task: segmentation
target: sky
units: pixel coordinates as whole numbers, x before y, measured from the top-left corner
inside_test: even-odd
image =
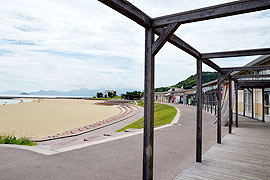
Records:
[[[41,90],[69,90],[78,89],[83,87],[91,89],[102,88],[106,89],[111,88],[143,89],[144,85],[144,28],[96,0],[0,0],[0,91],[15,90],[30,92]],[[175,34],[187,42],[202,53],[233,50],[264,48],[270,47],[270,10],[259,12],[181,25]],[[196,73],[195,59],[167,42],[155,58],[155,87],[168,86],[175,84]],[[227,0],[166,0],[130,0],[130,2],[142,10],[152,18],[165,15],[194,9],[227,2]],[[213,61],[222,67],[237,66],[244,65],[258,56],[247,57],[219,59]],[[210,67],[203,66],[203,71],[213,71]]]

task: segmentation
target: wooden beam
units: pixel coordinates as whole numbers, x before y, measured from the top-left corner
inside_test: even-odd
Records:
[[[221,144],[221,99],[222,101],[221,92],[221,72],[218,72],[218,74],[217,81],[218,79],[217,86],[217,93],[218,109],[217,124],[217,143],[220,144]]]
[[[156,55],[158,52],[173,34],[178,28],[181,25],[178,23],[174,23],[169,25],[165,28],[164,28],[162,32],[158,38],[153,44],[152,53],[154,55]]]
[[[192,47],[187,43],[175,35],[171,35],[170,39],[168,40],[169,42],[185,52],[189,54],[194,57],[194,58],[199,59],[201,55],[196,49]],[[161,35],[164,29],[165,28],[156,28],[155,31],[155,35],[156,33],[159,37]]]
[[[270,68],[270,66],[268,65],[266,66],[247,66],[239,67],[235,67],[221,68],[222,71],[250,71],[265,70],[269,70]]]
[[[209,59],[202,59],[203,62],[210,67],[217,71],[222,71],[220,67],[212,61]],[[222,72],[223,74],[225,73],[223,72]]]
[[[221,58],[234,57],[245,56],[262,55],[266,55],[270,54],[270,48],[264,48],[262,49],[258,49],[242,50],[234,51],[220,52],[206,53],[202,53],[201,56],[203,58],[210,58],[208,59],[215,58]]]
[[[152,180],[153,178],[153,164],[154,132],[154,66],[154,57],[152,54],[152,45],[154,41],[154,36],[153,29],[151,28],[145,30],[145,71],[144,92],[145,92],[144,97],[144,132],[143,153],[143,179],[146,180]]]
[[[225,73],[224,77],[221,78],[221,82],[222,82],[227,78],[229,77],[232,72],[233,71],[229,71]]]
[[[125,16],[134,21],[140,25],[146,28],[150,28],[151,26],[151,18],[135,6],[126,0],[97,0],[115,10]]]
[[[187,43],[177,36],[172,34],[170,39],[168,39],[169,42],[177,47],[182,50],[194,57],[194,58],[202,60],[202,62],[209,66],[210,67],[217,71],[221,71],[221,68],[216,64],[209,59],[201,59],[201,55],[199,51],[198,51]],[[159,37],[163,31],[163,28],[156,28],[155,31],[155,35],[156,33]],[[225,72],[221,72],[224,74],[225,74]]]
[[[238,87],[243,88],[259,88],[266,87],[270,87],[270,80],[239,80],[238,83]]]
[[[197,101],[197,107],[196,120],[197,118],[196,125],[196,162],[202,162],[202,61],[198,59],[197,60],[197,97],[196,95]]]
[[[246,78],[259,78],[270,77],[270,74],[246,74],[242,75],[232,75],[232,77],[237,79]]]
[[[251,94],[252,92],[252,90],[251,89],[247,87],[247,89]]]
[[[240,1],[236,1],[228,3],[202,8],[184,12],[153,18],[153,21],[152,26],[154,27],[158,27],[165,26],[172,23],[181,23],[181,24],[194,22],[212,19],[224,17],[241,14],[258,11],[268,9],[270,8],[270,1],[268,0],[238,0]]]
[[[229,79],[229,132],[231,135],[232,131],[232,120],[233,122],[232,117],[233,119],[232,110],[232,81],[233,80]]]
[[[146,28],[148,28],[152,26],[152,21],[151,17],[147,15],[135,6],[129,2],[125,0],[97,0],[117,11],[127,17],[131,19],[142,26]],[[168,41],[172,44],[189,54],[197,59],[200,59],[201,54],[194,48],[178,37],[172,34]],[[220,71],[220,67],[208,59],[203,59],[204,63],[212,68],[217,71]],[[155,30],[155,34],[160,35],[162,34],[163,28],[156,28]]]

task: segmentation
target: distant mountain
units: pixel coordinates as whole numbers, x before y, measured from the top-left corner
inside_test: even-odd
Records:
[[[9,91],[0,92],[1,95],[19,95],[23,92],[20,91],[12,90],[7,90]]]
[[[10,90],[11,91],[0,92],[1,95],[28,95],[26,94],[33,95],[41,95],[58,96],[96,96],[97,91],[98,92],[102,92],[104,94],[105,89],[100,89],[102,88],[97,89],[79,88],[81,89],[66,91],[61,91],[51,90],[45,91],[47,90],[42,90],[35,92],[25,92]],[[127,92],[128,91],[132,91],[135,89],[131,89],[120,88],[116,89],[117,93],[117,95],[120,95]]]
[[[105,90],[101,89],[91,89],[91,90],[87,88],[81,88],[77,90],[63,91],[50,90],[46,91],[47,90],[42,90],[35,92],[29,92],[30,95],[43,95],[60,96],[95,96],[97,92],[102,91],[102,92]]]

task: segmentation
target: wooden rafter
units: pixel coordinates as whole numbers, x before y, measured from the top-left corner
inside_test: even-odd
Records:
[[[150,28],[151,26],[151,18],[142,11],[132,4],[126,0],[97,0],[99,1],[115,10],[125,16],[129,18],[142,26],[146,28]]]
[[[257,49],[243,50],[234,51],[220,52],[208,53],[204,53],[200,56],[203,58],[219,58],[234,57],[245,56],[262,55],[266,55],[270,54],[270,48],[265,48],[261,49]]]
[[[266,87],[270,87],[270,80],[239,80],[238,82],[238,86],[241,88],[259,88]]]
[[[157,40],[153,43],[153,46],[152,51],[153,55],[156,55],[158,52],[173,34],[177,29],[180,25],[179,23],[174,23],[169,25],[165,28],[164,28]]]
[[[270,70],[270,66],[269,65],[267,66],[252,66],[246,67],[248,66],[239,67],[235,67],[221,68],[222,71],[250,71],[265,70]]]
[[[194,57],[194,58],[199,59],[201,55],[198,51],[187,43],[177,36],[176,35],[172,35],[170,39],[168,40],[169,42],[185,52],[189,54]],[[163,29],[164,28],[156,28],[155,30],[155,34],[159,35],[158,36],[162,33]]]
[[[232,77],[237,79],[246,78],[259,78],[270,77],[270,74],[247,74],[243,75],[232,75]]]
[[[241,14],[258,11],[268,9],[270,8],[270,1],[268,0],[239,0],[241,1],[236,1],[228,3],[198,9],[185,12],[178,13],[165,16],[158,17],[153,19],[152,27],[160,27],[165,26],[172,23],[181,23],[181,24],[194,22],[224,17]]]

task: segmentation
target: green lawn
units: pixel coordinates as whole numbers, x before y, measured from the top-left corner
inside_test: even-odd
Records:
[[[0,135],[0,144],[15,144],[19,145],[32,146],[36,145],[36,143],[26,138],[17,139],[17,138],[12,136],[6,135]]]
[[[154,126],[158,126],[168,124],[173,120],[177,113],[177,111],[174,107],[167,105],[163,104],[155,103],[154,108]],[[117,131],[118,132],[124,131],[131,128],[138,129],[143,128],[144,124],[144,118],[142,118],[137,121]],[[141,101],[137,101],[139,106],[142,106],[143,108],[143,102]]]

